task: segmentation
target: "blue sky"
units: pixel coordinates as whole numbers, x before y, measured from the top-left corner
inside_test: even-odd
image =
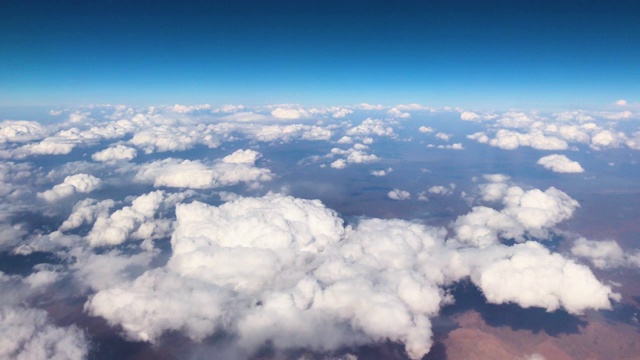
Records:
[[[308,105],[349,104],[367,102],[388,104],[418,102],[430,105],[504,109],[512,107],[533,108],[588,107],[605,105],[624,98],[633,102],[640,97],[640,67],[636,64],[640,56],[640,4],[634,1],[350,1],[345,4],[323,1],[225,1],[185,3],[174,1],[3,1],[0,6],[0,105],[71,105],[95,103],[157,104],[164,103],[300,103]]]

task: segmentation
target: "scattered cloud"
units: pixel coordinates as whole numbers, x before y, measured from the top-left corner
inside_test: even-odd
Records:
[[[564,155],[557,154],[553,154],[540,158],[537,162],[538,165],[541,165],[545,168],[558,173],[581,173],[585,171],[578,162],[570,160],[569,158]]]

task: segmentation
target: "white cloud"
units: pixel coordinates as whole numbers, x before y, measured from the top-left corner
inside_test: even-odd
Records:
[[[37,194],[38,197],[43,199],[48,202],[54,202],[60,199],[68,197],[78,193],[88,193],[100,187],[101,183],[101,180],[91,175],[82,173],[70,176],[67,176],[61,184],[56,185],[51,189]]]
[[[436,130],[430,127],[424,126],[420,126],[418,130],[422,133],[431,133],[435,131]]]
[[[397,200],[406,200],[410,199],[411,196],[409,192],[402,190],[398,189],[394,189],[387,194],[390,199]]]
[[[360,124],[347,130],[347,135],[356,136],[367,136],[371,135],[384,136],[388,136],[392,137],[396,135],[395,134],[392,128],[385,125],[382,121],[375,119],[368,118]]]
[[[332,117],[335,118],[343,118],[352,113],[353,113],[353,110],[346,108],[340,108],[332,114]]]
[[[118,144],[118,145],[110,147],[101,151],[97,152],[92,155],[93,160],[102,162],[122,160],[131,160],[137,156],[137,151],[133,148],[123,145]]]
[[[0,123],[0,143],[13,142],[29,142],[35,140],[41,139],[47,136],[49,132],[47,129],[38,123],[33,121],[13,120],[6,120],[1,122]]]
[[[621,106],[623,106],[627,105],[627,101],[623,99],[621,99],[617,101],[616,100],[615,104]]]
[[[58,230],[61,231],[65,231],[77,228],[84,224],[93,224],[98,217],[107,217],[110,209],[115,206],[115,202],[111,199],[100,201],[89,198],[80,201],[74,205],[72,212],[68,218],[61,225]]]
[[[283,108],[277,107],[279,108],[274,109],[271,113],[272,116],[279,119],[299,119],[299,118],[308,116],[308,113],[303,109],[299,109]]]
[[[461,242],[475,246],[485,247],[494,243],[501,239],[513,239],[523,242],[525,233],[531,237],[541,239],[546,237],[550,228],[572,216],[574,211],[580,204],[563,192],[552,187],[543,192],[539,189],[525,190],[517,186],[508,186],[503,183],[498,182],[481,186],[482,195],[484,200],[493,201],[500,200],[505,207],[500,211],[484,206],[475,206],[470,213],[458,217],[453,224],[458,238]],[[497,176],[495,180],[500,180]]]
[[[493,261],[481,265],[478,271],[472,274],[472,281],[478,285],[489,302],[494,303],[505,303],[512,302],[526,308],[534,306],[544,308],[548,311],[552,311],[562,308],[573,314],[580,314],[587,308],[605,309],[610,307],[610,298],[620,299],[618,295],[612,293],[610,288],[600,283],[586,266],[581,265],[567,259],[556,253],[552,253],[539,243],[531,242],[525,242],[505,249],[509,254]]]
[[[443,195],[451,195],[453,191],[455,188],[455,184],[451,184],[447,187],[440,185],[430,187],[427,191],[432,194]]]
[[[439,139],[443,141],[449,141],[452,136],[451,134],[441,133],[443,132],[439,132],[434,136]]]
[[[617,242],[613,240],[601,241],[595,241],[584,238],[578,238],[571,249],[571,253],[575,256],[586,259],[593,264],[596,268],[603,269],[607,269],[623,267],[635,267],[640,268],[640,251],[625,251],[619,246]]]
[[[156,213],[162,208],[170,207],[192,195],[191,191],[173,194],[167,194],[163,191],[155,191],[136,197],[132,202],[130,206],[126,206],[107,216],[105,211],[100,208],[94,210],[95,221],[92,228],[85,238],[91,247],[110,245],[118,245],[130,238],[137,239],[153,239],[165,236],[172,230],[172,224],[169,220],[156,217]],[[110,204],[100,204],[104,207]]]
[[[464,111],[466,112],[462,112],[460,118],[465,121],[476,121],[480,120],[480,116],[477,114],[473,112],[469,111]]]
[[[344,159],[337,159],[330,164],[330,167],[336,169],[342,169],[346,168],[347,164],[346,160]]]
[[[408,118],[412,115],[411,114],[407,112],[403,112],[399,109],[395,107],[393,107],[387,111],[387,114],[393,117],[398,118]]]
[[[261,182],[270,180],[274,177],[269,169],[256,167],[255,162],[260,154],[252,150],[239,150],[209,166],[197,160],[184,160],[169,158],[141,165],[134,179],[139,182],[150,183],[157,187],[191,188],[196,189],[214,188],[244,183],[255,185]]]
[[[3,306],[0,309],[0,358],[20,360],[49,359],[67,359],[71,360],[78,359],[84,359],[88,356],[89,350],[88,340],[83,332],[75,326],[65,327],[58,327],[50,323],[46,312],[42,310]]]
[[[371,172],[371,175],[378,177],[380,177],[388,175],[389,173],[393,171],[393,169],[391,168],[386,168],[388,169],[379,170],[375,170]]]
[[[551,136],[546,136],[541,131],[536,129],[532,130],[528,133],[521,133],[512,131],[505,129],[498,130],[493,139],[489,139],[487,135],[481,132],[470,135],[467,137],[482,143],[488,143],[492,146],[507,150],[513,150],[521,146],[527,146],[541,150],[565,150],[568,148],[568,144],[564,140]]]
[[[569,158],[564,155],[557,154],[553,154],[540,158],[536,163],[554,172],[561,173],[581,173],[585,171],[578,162],[570,160]]]
[[[134,279],[117,282],[110,287],[105,284],[86,304],[87,311],[120,326],[129,339],[156,342],[165,332],[178,331],[198,342],[215,333],[228,333],[237,347],[250,354],[267,342],[277,349],[304,348],[314,351],[328,352],[345,347],[387,340],[404,344],[408,357],[415,359],[423,358],[432,345],[431,317],[436,316],[442,306],[454,300],[442,289],[467,277],[481,289],[490,303],[512,302],[524,307],[537,306],[552,311],[561,307],[576,315],[585,310],[611,308],[610,300],[619,298],[609,287],[598,282],[589,269],[548,250],[539,244],[531,242],[510,246],[495,244],[482,248],[460,246],[446,240],[446,230],[400,220],[364,219],[346,227],[336,213],[326,208],[318,200],[306,200],[278,195],[268,195],[261,198],[240,198],[216,207],[197,202],[176,206],[176,224],[171,243],[171,256],[166,265],[147,271]]]

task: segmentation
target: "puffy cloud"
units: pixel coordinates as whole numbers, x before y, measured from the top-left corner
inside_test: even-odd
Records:
[[[226,156],[222,160],[223,163],[234,164],[246,164],[255,165],[256,161],[262,156],[259,152],[249,149],[245,150],[240,149],[231,154]]]
[[[279,108],[274,109],[271,113],[272,116],[279,119],[299,119],[299,118],[308,116],[308,113],[303,109],[299,109],[283,108],[277,107]]]
[[[409,192],[402,190],[398,189],[394,189],[387,194],[390,199],[397,200],[406,200],[410,199],[411,196]]]
[[[251,150],[238,150],[212,165],[206,165],[199,161],[184,160],[169,158],[148,163],[141,166],[134,178],[137,182],[150,183],[157,187],[163,186],[167,187],[200,189],[211,188],[233,185],[244,182],[254,184],[272,179],[273,175],[269,169],[255,167],[255,162],[261,154]]]
[[[33,121],[13,120],[6,120],[1,122],[0,123],[0,143],[13,142],[29,142],[35,140],[41,139],[47,136],[49,132],[48,130],[38,123]]]
[[[211,108],[211,105],[207,104],[197,105],[193,105],[189,106],[185,105],[176,104],[170,107],[169,106],[169,110],[177,113],[187,113],[202,110],[207,110]]]
[[[570,160],[569,158],[564,155],[557,154],[553,154],[540,158],[536,163],[554,172],[563,173],[581,173],[585,171],[578,162]]]
[[[610,288],[600,283],[588,268],[563,257],[559,254],[551,252],[540,244],[533,242],[528,242],[511,247],[501,248],[508,253],[495,260],[481,265],[471,276],[472,280],[482,291],[489,302],[494,303],[503,303],[512,302],[526,308],[534,306],[545,308],[548,312],[563,308],[571,314],[581,314],[586,308],[605,309],[610,308],[610,298],[620,299]]]
[[[589,269],[531,242],[510,246],[495,244],[482,248],[468,247],[446,240],[446,230],[400,220],[364,219],[346,228],[336,213],[315,200],[306,200],[273,194],[260,198],[238,198],[217,207],[198,202],[177,205],[176,224],[171,243],[171,256],[166,265],[147,271],[131,280],[102,285],[84,306],[91,315],[104,317],[112,324],[121,326],[127,337],[136,340],[155,342],[166,332],[179,331],[197,342],[219,332],[230,334],[236,346],[251,354],[268,342],[278,349],[305,348],[326,353],[344,347],[388,340],[403,343],[409,358],[420,359],[428,352],[432,344],[431,317],[436,316],[442,305],[453,301],[442,288],[467,277],[482,290],[488,301],[495,303],[515,303],[525,307],[536,306],[551,311],[562,308],[576,315],[589,308],[600,309],[611,307],[610,300],[619,298],[609,287],[598,282]]]
[[[130,238],[139,239],[153,239],[166,236],[172,228],[172,224],[169,220],[155,217],[160,209],[170,207],[192,195],[191,191],[173,194],[167,194],[163,191],[156,191],[133,198],[131,205],[118,210],[107,216],[103,208],[110,204],[97,204],[96,208],[90,210],[91,214],[82,218],[82,220],[96,218],[92,228],[85,238],[91,247],[110,245],[118,245]]]
[[[332,114],[332,117],[335,118],[343,118],[352,113],[353,113],[353,110],[346,108],[340,108]]]
[[[67,176],[61,184],[56,185],[51,189],[36,195],[48,202],[54,202],[60,199],[74,195],[76,193],[88,193],[98,188],[101,184],[101,180],[91,175],[82,173],[70,176]]]
[[[586,259],[596,267],[602,269],[606,269],[622,267],[640,267],[640,251],[632,252],[625,252],[618,244],[615,240],[599,241],[595,241],[584,238],[578,238],[571,249],[571,253],[575,256]]]
[[[431,133],[435,131],[436,130],[430,127],[424,126],[420,126],[418,130],[422,133]]]
[[[288,142],[295,138],[312,141],[323,140],[329,140],[333,134],[331,130],[317,126],[313,126],[300,124],[293,124],[284,126],[278,125],[273,125],[257,127],[253,127],[244,129],[246,134],[260,141],[270,142],[277,140]]]
[[[627,105],[627,101],[623,99],[621,99],[617,101],[616,100],[615,105],[623,106]]]
[[[41,310],[2,306],[0,310],[0,358],[23,360],[42,359],[84,359],[88,356],[89,350],[88,340],[82,331],[74,326],[66,327],[58,327],[50,323],[46,312]]]
[[[467,111],[463,111],[460,116],[461,120],[468,121],[476,121],[480,120],[480,116],[477,114],[473,112]]]
[[[399,109],[395,107],[393,107],[387,111],[387,114],[393,117],[398,118],[408,118],[412,115],[411,114],[407,112],[403,112]]]
[[[386,168],[388,169],[379,170],[375,170],[371,172],[371,175],[378,177],[380,177],[388,175],[389,173],[393,171],[393,169],[391,168]]]
[[[102,162],[122,160],[131,160],[137,156],[137,151],[133,148],[123,145],[118,144],[118,145],[110,147],[101,151],[97,152],[92,155],[93,160]]]
[[[72,212],[68,218],[61,225],[58,230],[61,231],[65,231],[77,228],[84,224],[93,224],[98,217],[107,217],[109,210],[115,206],[115,202],[111,200],[98,201],[94,199],[88,198],[80,201],[74,205]]]
[[[451,195],[456,186],[452,183],[447,187],[440,185],[430,187],[427,191],[432,194],[443,195]]]
[[[338,148],[333,148],[329,154],[326,157],[332,158],[336,156],[345,156],[345,158],[341,158],[336,160],[331,163],[331,167],[338,169],[344,169],[348,164],[361,163],[369,163],[378,161],[380,159],[374,154],[370,154],[365,151],[369,149],[368,146],[358,143],[357,143],[351,148],[346,150]]]
[[[505,207],[500,211],[484,206],[475,206],[470,213],[458,217],[453,224],[458,239],[464,243],[482,247],[495,243],[499,238],[523,241],[525,233],[530,237],[542,239],[548,235],[548,230],[557,224],[571,217],[579,204],[565,193],[552,187],[543,192],[539,189],[525,190],[517,186],[508,186],[504,183],[498,182],[481,186],[483,200],[493,201],[500,200]]]
[[[541,150],[565,150],[568,148],[568,144],[563,140],[555,137],[543,135],[543,132],[537,129],[532,130],[528,133],[521,133],[512,131],[505,129],[501,129],[496,132],[494,139],[490,139],[486,133],[482,132],[478,132],[467,136],[467,138],[483,143],[487,143],[492,146],[507,150],[513,150],[521,146],[527,146]]]
[[[142,149],[145,153],[149,154],[154,152],[177,151],[181,151],[189,149],[198,144],[203,144],[211,148],[215,148],[219,146],[219,138],[214,134],[212,134],[211,128],[200,126],[190,127],[192,126],[177,126],[161,125],[146,129],[141,130],[135,133],[130,143]]]
[[[347,164],[346,160],[344,159],[337,159],[330,164],[330,168],[331,167],[335,169],[342,169],[346,168]]]
[[[375,119],[368,118],[360,124],[347,130],[347,135],[356,136],[366,136],[370,135],[385,136],[396,136],[392,128],[385,125],[382,121]]]

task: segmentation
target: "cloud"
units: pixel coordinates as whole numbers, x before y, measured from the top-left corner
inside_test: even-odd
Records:
[[[277,107],[279,108],[274,109],[271,113],[272,116],[279,119],[299,119],[299,118],[308,116],[308,113],[303,109],[299,109],[283,108]]]
[[[387,175],[391,172],[393,171],[393,169],[389,167],[389,168],[381,170],[375,170],[371,172],[371,175],[378,177],[386,176]]]
[[[176,206],[176,224],[171,243],[171,255],[166,265],[151,269],[134,278],[104,285],[84,305],[91,315],[104,317],[111,324],[120,326],[130,340],[157,342],[165,332],[178,331],[195,341],[200,341],[216,333],[228,333],[235,345],[248,357],[267,342],[277,349],[305,348],[312,351],[329,352],[345,347],[383,341],[392,341],[404,344],[407,355],[414,359],[422,358],[432,346],[431,318],[437,315],[442,306],[453,301],[443,288],[467,278],[479,287],[489,302],[541,307],[551,311],[562,308],[576,315],[590,308],[600,309],[611,308],[610,300],[619,298],[609,287],[598,282],[588,268],[549,251],[538,243],[528,242],[511,246],[495,243],[483,248],[469,247],[446,239],[447,230],[401,220],[363,219],[347,227],[338,215],[318,201],[272,194],[259,198],[240,197],[216,207],[196,201]]]
[[[189,191],[170,195],[160,190],[141,195],[133,199],[130,206],[126,206],[107,216],[105,208],[109,207],[110,203],[98,203],[94,208],[89,210],[90,215],[77,215],[84,221],[88,221],[95,219],[93,226],[85,238],[88,243],[92,247],[121,244],[130,238],[137,239],[153,239],[166,236],[172,230],[172,224],[169,220],[155,216],[161,209],[170,207],[192,195]],[[71,225],[76,225],[78,221],[72,221]]]
[[[44,359],[84,359],[88,356],[89,350],[88,340],[82,331],[74,326],[66,327],[58,327],[50,323],[46,312],[41,310],[2,306],[0,310],[0,358],[21,360]]]
[[[367,118],[360,124],[347,130],[347,135],[354,136],[368,136],[372,135],[393,137],[395,134],[392,128],[385,125],[382,121],[375,119]]]
[[[547,236],[550,228],[563,221],[570,218],[579,204],[565,193],[555,188],[551,187],[544,192],[538,189],[525,190],[517,186],[508,186],[504,183],[499,182],[480,186],[482,198],[486,201],[500,201],[505,207],[500,211],[484,206],[473,207],[471,212],[457,218],[453,225],[458,241],[475,246],[484,247],[492,244],[501,239],[523,241],[525,234],[533,238],[543,239]],[[503,180],[497,176],[495,180]]]
[[[142,149],[145,153],[149,154],[154,152],[181,151],[189,149],[198,144],[203,144],[210,148],[215,148],[219,146],[220,142],[217,136],[211,132],[213,129],[209,127],[175,126],[161,125],[146,129],[141,130],[135,133],[133,137],[129,142],[137,147]]]
[[[61,184],[56,185],[51,189],[37,194],[38,197],[43,199],[48,202],[53,202],[73,195],[77,193],[88,193],[100,187],[101,183],[101,180],[91,175],[82,173],[70,176],[67,176]]]
[[[580,173],[585,172],[581,165],[577,162],[571,160],[564,155],[557,154],[553,154],[540,158],[537,162],[538,165],[541,165],[545,168],[558,173]]]
[[[427,191],[432,194],[443,195],[451,195],[456,186],[452,183],[447,187],[441,185],[435,186],[430,187]]]
[[[492,146],[507,150],[513,150],[521,146],[528,146],[540,150],[565,150],[568,148],[568,144],[563,140],[557,138],[544,135],[540,130],[533,130],[528,133],[520,133],[504,129],[500,129],[495,135],[494,139],[489,140],[489,144]]]
[[[378,161],[380,159],[374,154],[370,154],[365,151],[369,149],[369,147],[363,144],[357,143],[350,148],[345,150],[338,148],[333,148],[329,154],[324,157],[332,158],[336,156],[345,156],[345,158],[338,159],[332,162],[330,166],[337,169],[341,169],[345,168],[348,164],[352,164],[369,163]]]
[[[353,113],[353,110],[346,108],[340,108],[332,114],[332,117],[335,118],[343,118],[352,113]]]
[[[463,111],[460,116],[461,120],[468,121],[476,121],[480,120],[480,116],[477,114],[473,112],[467,111]]]
[[[500,249],[507,252],[506,256],[491,262],[482,264],[479,271],[475,272],[471,275],[472,281],[477,284],[489,302],[494,303],[515,303],[525,308],[534,306],[545,308],[548,312],[563,308],[571,314],[581,314],[587,308],[605,309],[610,307],[610,298],[619,298],[610,288],[600,283],[586,266],[578,264],[557,254],[552,253],[538,242],[527,242],[516,246]]]
[[[627,101],[623,99],[621,99],[617,101],[616,100],[615,105],[623,106],[627,105]]]
[[[640,251],[633,252],[629,251],[625,252],[615,240],[599,241],[589,240],[585,238],[578,238],[571,249],[571,253],[575,256],[586,259],[593,264],[596,268],[603,269],[607,269],[625,267],[635,267],[640,268]]]
[[[207,165],[197,160],[184,160],[169,158],[141,165],[133,180],[144,183],[150,183],[157,187],[189,188],[198,189],[215,188],[243,183],[255,185],[261,182],[270,180],[274,177],[269,169],[256,167],[255,162],[261,155],[253,150],[238,150],[211,165]]]
[[[104,162],[122,160],[131,160],[137,156],[137,151],[133,148],[123,145],[118,144],[118,145],[110,147],[101,151],[97,152],[92,155],[92,159],[96,161]]]
[[[93,224],[98,217],[107,217],[109,210],[117,204],[111,199],[100,201],[89,198],[80,201],[74,205],[71,215],[60,226],[58,230],[61,231],[65,231],[77,228],[84,224]]]
[[[418,130],[422,133],[431,133],[435,131],[436,130],[430,127],[424,126],[420,126]]]
[[[409,192],[402,190],[398,189],[394,189],[387,194],[390,199],[395,200],[406,200],[410,199],[411,196]]]
[[[28,142],[44,138],[48,135],[49,131],[44,127],[38,123],[33,121],[15,120],[7,120],[0,122],[0,144],[8,142],[17,142],[15,143]]]

